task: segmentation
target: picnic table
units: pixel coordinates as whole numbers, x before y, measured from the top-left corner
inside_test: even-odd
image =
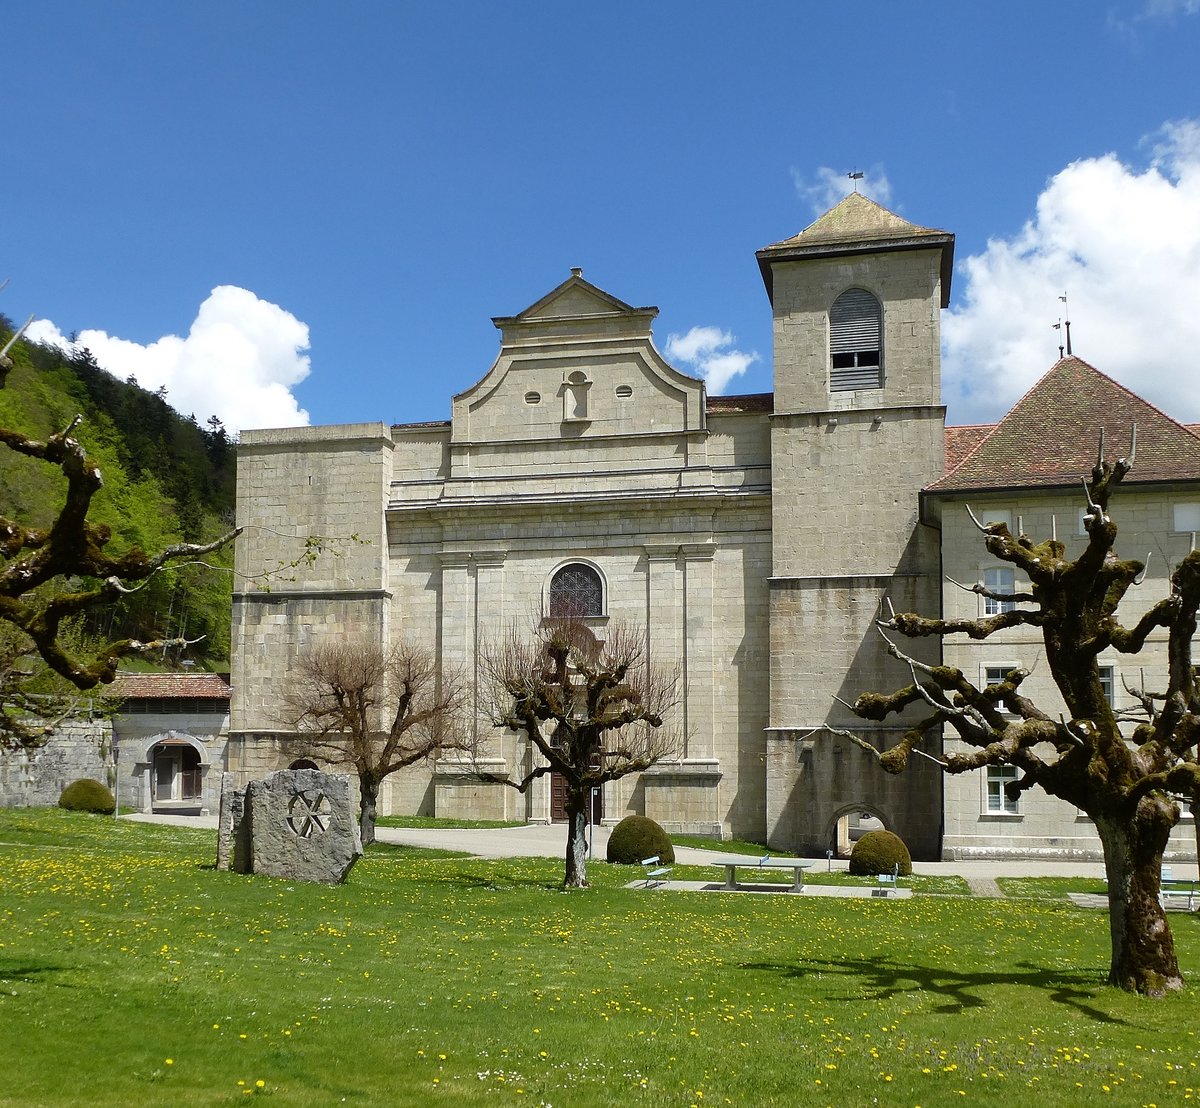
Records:
[[[790,869],[794,871],[794,881],[790,891],[797,892],[803,891],[804,879],[804,871],[815,864],[810,860],[785,857],[775,857],[768,854],[760,857],[740,856],[728,856],[712,864],[724,867],[726,874],[724,889],[734,891],[739,889],[736,878],[737,868],[762,870],[769,869]]]

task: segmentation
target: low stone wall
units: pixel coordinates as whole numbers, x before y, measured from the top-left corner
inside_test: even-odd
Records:
[[[109,720],[65,721],[43,746],[29,751],[9,751],[0,753],[0,807],[54,806],[66,785],[79,778],[93,778],[111,787],[113,783],[111,748],[112,729]]]

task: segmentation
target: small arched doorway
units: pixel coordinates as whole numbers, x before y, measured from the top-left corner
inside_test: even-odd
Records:
[[[868,831],[889,829],[883,815],[867,803],[859,803],[852,806],[843,807],[834,816],[831,822],[829,837],[829,846],[835,857],[849,858],[855,844]]]
[[[297,758],[286,767],[290,770],[315,770],[319,768],[316,762],[309,758]]]
[[[150,752],[151,770],[151,797],[153,805],[190,804],[200,804],[203,794],[203,770],[200,753],[191,743],[179,738],[171,738],[155,743]]]

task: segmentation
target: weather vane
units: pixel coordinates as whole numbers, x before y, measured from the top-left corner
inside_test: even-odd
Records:
[[[1072,351],[1070,329],[1071,324],[1069,318],[1068,298],[1066,292],[1057,298],[1064,304],[1063,312],[1066,317],[1064,321],[1060,316],[1060,321],[1051,327],[1060,332],[1060,338],[1063,333],[1065,323],[1065,352],[1067,356],[1072,356]],[[1064,347],[1060,342],[1059,349],[1060,359],[1064,353]]]
[[[848,178],[853,182],[854,193],[858,193],[858,182],[864,178],[864,173],[860,171],[854,170],[847,174]]]

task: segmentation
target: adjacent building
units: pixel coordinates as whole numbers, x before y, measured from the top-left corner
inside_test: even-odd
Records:
[[[222,772],[226,767],[231,688],[224,676],[214,673],[163,672],[121,673],[100,700],[81,694],[71,716],[58,726],[45,744],[24,750],[7,751],[0,759],[0,807],[55,806],[64,787],[80,778],[94,778],[110,787],[122,809],[184,815],[215,813],[219,805]]]

